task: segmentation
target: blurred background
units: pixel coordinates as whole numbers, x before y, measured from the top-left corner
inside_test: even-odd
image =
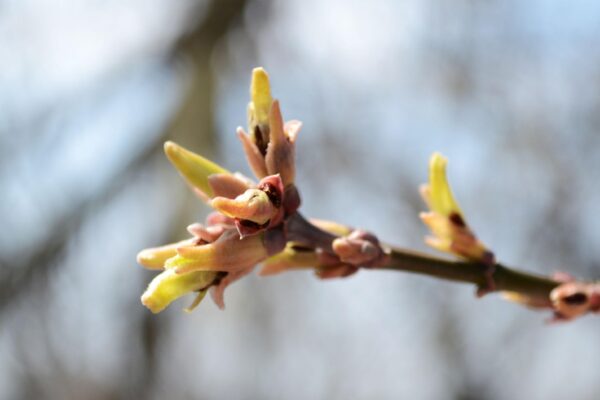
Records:
[[[560,269],[588,279],[600,277],[600,134],[600,8],[597,2],[430,0],[392,1],[140,0],[98,1],[6,0],[0,3],[0,352],[0,399],[598,399],[599,318],[589,317],[563,326],[545,326],[546,316],[488,296],[475,302],[472,287],[396,272],[362,272],[343,280],[320,281],[307,271],[266,278],[250,276],[228,288],[224,313],[207,300],[191,315],[182,312],[191,295],[155,317],[140,304],[139,297],[154,274],[136,265],[135,256],[140,249],[184,238],[186,224],[202,220],[209,210],[195,198],[162,154],[163,140],[175,141],[234,170],[249,173],[234,131],[244,124],[251,68],[262,64],[270,73],[275,97],[281,100],[284,116],[305,122],[298,143],[298,177],[305,215],[336,220],[375,231],[386,242],[422,250],[425,232],[416,215],[423,208],[416,189],[425,180],[428,156],[437,149],[449,157],[449,177],[471,225],[504,263],[547,274]]]

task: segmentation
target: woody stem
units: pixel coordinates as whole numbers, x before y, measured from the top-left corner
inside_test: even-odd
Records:
[[[491,265],[483,263],[449,260],[413,251],[387,246],[390,250],[390,256],[384,264],[370,269],[383,269],[415,273],[452,281],[475,284],[479,288],[488,288],[490,279],[490,272],[494,285],[493,291],[504,291],[515,292],[527,297],[531,302],[541,307],[551,307],[549,296],[551,291],[561,283],[546,277],[516,270],[500,264]],[[297,213],[288,220],[288,240],[296,241],[311,247],[317,247],[328,253],[334,254],[330,244],[338,237],[322,230],[310,223],[301,214]]]
[[[317,227],[304,218],[300,213],[296,212],[287,220],[287,238],[289,241],[293,241],[312,247],[319,248],[328,253],[334,254],[331,247],[334,240],[338,237]]]
[[[376,268],[423,274],[442,279],[474,284],[480,287],[485,287],[488,279],[486,275],[489,271],[489,266],[483,263],[459,261],[453,261],[435,257],[425,254],[391,247],[391,254],[387,263]],[[515,292],[525,296],[541,306],[551,307],[549,298],[550,292],[561,283],[542,276],[514,270],[501,264],[496,264],[492,277],[495,284],[495,290]]]

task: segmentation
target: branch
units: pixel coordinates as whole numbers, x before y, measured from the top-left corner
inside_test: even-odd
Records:
[[[217,211],[207,217],[205,225],[193,224],[188,227],[191,239],[141,251],[138,255],[138,262],[147,268],[161,270],[142,296],[142,303],[153,312],[160,312],[174,300],[190,292],[197,292],[196,300],[189,309],[195,307],[209,290],[216,304],[223,308],[223,293],[227,285],[251,272],[257,264],[263,264],[260,275],[268,275],[301,268],[313,269],[320,278],[337,278],[349,276],[361,269],[384,269],[410,272],[476,285],[478,297],[498,290],[509,300],[534,308],[552,309],[556,320],[571,320],[589,312],[600,313],[600,283],[577,281],[566,274],[548,278],[515,270],[498,263],[492,250],[479,239],[469,225],[451,190],[446,174],[447,159],[435,152],[429,163],[429,182],[419,189],[429,211],[420,214],[420,219],[432,230],[425,243],[455,257],[457,262],[384,245],[373,233],[329,221],[305,219],[299,211],[301,203],[299,190],[295,184],[295,142],[302,123],[294,120],[284,122],[279,102],[272,98],[268,74],[261,68],[255,68],[253,74],[250,89],[251,100],[248,106],[248,134],[241,127],[236,129],[249,165],[256,176],[258,183],[222,167],[172,142],[164,144],[167,157],[200,198],[207,202]]]
[[[408,272],[426,275],[442,279],[465,283],[470,283],[483,288],[487,283],[487,277],[488,265],[483,263],[460,261],[453,261],[435,257],[425,254],[401,249],[393,248],[390,255],[389,262],[377,268],[383,269]],[[500,264],[495,264],[492,276],[497,291],[502,291],[518,293],[525,296],[538,306],[551,308],[550,294],[561,282],[541,276],[512,269]]]

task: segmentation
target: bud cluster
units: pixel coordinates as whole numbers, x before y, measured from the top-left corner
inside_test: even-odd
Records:
[[[375,236],[363,231],[355,231],[334,223],[322,221],[308,222],[299,215],[300,197],[295,184],[295,141],[302,124],[298,120],[284,122],[278,101],[272,98],[268,75],[261,67],[253,70],[250,90],[251,100],[248,106],[248,134],[241,127],[237,129],[248,163],[256,178],[257,183],[239,173],[234,173],[172,142],[166,142],[164,147],[167,157],[196,194],[215,210],[203,224],[193,224],[188,227],[191,238],[171,244],[143,250],[138,254],[137,261],[147,268],[163,271],[152,280],[142,297],[142,303],[153,312],[160,312],[176,299],[190,292],[197,292],[196,299],[188,310],[197,306],[209,290],[217,306],[224,307],[223,292],[229,284],[251,272],[257,264],[263,263],[262,276],[302,267],[313,268],[321,279],[346,276],[356,272],[360,266],[368,267],[378,265],[386,259],[386,253]]]

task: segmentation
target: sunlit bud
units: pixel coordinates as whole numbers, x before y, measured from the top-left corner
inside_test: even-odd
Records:
[[[174,269],[179,273],[184,273],[192,271],[223,271],[227,272],[240,270],[256,264],[266,259],[269,255],[264,242],[262,234],[240,238],[238,232],[234,230],[227,230],[215,242],[202,245],[181,247],[177,249],[178,255],[166,261],[165,267]]]
[[[157,313],[163,310],[172,302],[183,295],[206,288],[212,284],[217,275],[215,272],[207,272],[203,271],[184,274],[177,274],[175,270],[171,269],[167,269],[155,277],[151,282],[141,298],[142,303],[153,313]]]
[[[213,190],[209,183],[209,176],[216,174],[230,174],[227,170],[212,162],[168,140],[164,145],[164,149],[167,156],[170,161],[191,186],[199,190],[205,199],[209,199],[214,197]]]
[[[373,266],[386,260],[386,252],[380,245],[378,239],[373,235],[365,231],[359,230],[355,230],[348,236],[335,239],[332,244],[333,250],[342,262],[356,266]]]
[[[429,179],[430,183],[429,188],[429,205],[432,211],[445,216],[449,216],[454,213],[455,213],[462,217],[462,213],[453,195],[446,176],[446,171],[447,159],[439,153],[434,153],[430,159],[429,172]]]
[[[283,119],[278,101],[276,99],[272,104],[269,116],[270,126],[270,140],[265,157],[267,172],[271,175],[276,174],[280,174],[282,180],[285,186],[293,183],[295,178],[295,166],[294,143],[290,141],[284,130],[284,126]]]
[[[248,189],[242,194],[233,199],[222,197],[215,197],[211,203],[212,207],[229,217],[251,221],[259,225],[267,223],[277,212],[277,210],[272,203],[268,196],[264,191],[257,189]]]
[[[421,186],[420,191],[421,195],[431,211],[420,214],[420,218],[431,230],[433,235],[426,238],[426,243],[433,248],[473,261],[483,262],[490,265],[494,265],[494,255],[477,238],[468,226],[461,210],[453,195],[446,176],[447,159],[438,153],[433,153],[429,165],[429,184]]]
[[[572,281],[564,283],[553,289],[550,295],[550,299],[556,314],[556,319],[569,320],[578,317],[588,312],[600,312],[600,284],[596,283],[589,283]]]
[[[213,199],[212,206],[223,214],[234,219],[235,225],[241,237],[253,235],[280,224],[285,215],[283,187],[281,179],[279,175],[272,175],[264,178],[259,182],[255,189],[249,189],[243,194],[234,199],[218,198]]]
[[[248,113],[250,136],[253,142],[262,154],[266,154],[267,146],[269,142],[269,114],[271,107],[272,101],[269,78],[267,72],[261,67],[253,69],[250,91],[251,101],[248,106]]]
[[[177,253],[176,249],[179,247],[194,244],[194,239],[188,239],[182,241],[157,247],[145,249],[139,252],[137,256],[137,262],[141,265],[149,269],[163,269],[166,260],[176,255]]]

